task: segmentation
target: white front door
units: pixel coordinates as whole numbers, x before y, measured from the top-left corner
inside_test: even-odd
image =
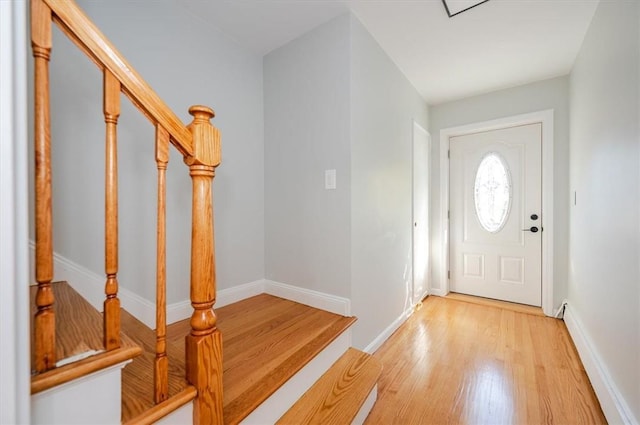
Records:
[[[429,161],[430,137],[427,131],[414,122],[413,137],[413,253],[413,304],[420,302],[427,295],[429,272],[429,200]]]
[[[541,222],[541,151],[542,125],[538,123],[453,137],[450,138],[450,291],[537,306],[541,306]]]

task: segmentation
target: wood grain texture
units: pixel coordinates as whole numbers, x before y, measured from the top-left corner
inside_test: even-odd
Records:
[[[102,315],[97,311],[65,282],[56,282],[51,284],[57,300],[56,341],[56,357],[61,360],[93,350],[100,353],[84,359],[32,376],[31,393],[37,393],[61,384],[132,358],[140,354],[143,350],[125,335],[121,335],[121,345],[119,349],[104,352],[103,341]],[[35,311],[36,286],[32,286],[30,290],[32,311]]]
[[[111,72],[105,69],[103,84],[103,110],[106,126],[105,149],[105,272],[106,276],[105,289],[106,298],[104,302],[104,345],[107,350],[118,348],[120,344],[120,301],[117,296],[118,290],[117,274],[118,270],[118,189],[117,144],[117,124],[120,113],[120,94],[121,86],[119,82]]]
[[[335,425],[350,424],[356,417],[365,400],[373,389],[382,371],[382,364],[370,355],[355,349],[350,348],[328,371],[324,373],[318,381],[278,420],[277,424],[283,425],[287,424],[294,425],[312,424]]]
[[[140,346],[143,352],[128,365],[124,368],[122,376],[122,422],[126,423],[146,415],[150,411],[155,408],[156,404],[154,398],[154,371],[156,355],[156,333],[123,309],[121,315],[123,333],[129,336],[134,342]],[[182,392],[189,387],[186,377],[184,354],[184,342],[179,345],[167,344],[168,372],[168,398],[163,404],[169,401],[169,405],[175,405],[175,401],[170,401],[175,397],[179,397]]]
[[[218,327],[223,337],[224,424],[237,424],[355,322],[355,318],[341,316],[273,296],[262,294],[221,308],[216,311],[218,318]],[[185,320],[168,326],[168,340],[170,345],[182,344],[185,336],[190,330],[189,320]]]
[[[52,215],[51,160],[49,80],[49,62],[52,45],[51,26],[51,11],[42,0],[31,0],[31,33],[32,51],[34,58],[34,100],[35,183],[35,273],[38,286],[36,300],[36,309],[34,323],[35,370],[42,372],[55,367],[55,327],[54,296],[51,284],[53,277],[53,238]]]
[[[102,315],[96,310],[66,282],[62,281],[52,283],[52,290],[55,294],[57,315],[55,332],[57,337],[55,357],[60,361],[92,350],[97,351],[104,351],[103,338]],[[36,312],[37,286],[31,286],[30,291],[32,312]],[[32,371],[37,371],[35,364],[35,359],[32,359]]]
[[[193,419],[194,424],[223,424],[223,406],[222,353],[222,337],[218,329],[209,335],[194,335],[193,330],[186,338],[186,369],[188,382],[197,389],[197,397],[194,402]]]
[[[131,419],[123,423],[126,425],[148,425],[153,424],[159,420],[195,399],[197,392],[194,386],[188,385],[184,390],[170,398],[152,407],[137,417]]]
[[[73,1],[69,0],[38,0],[43,2],[52,10],[54,20],[69,37],[75,43],[101,68],[109,71],[121,82],[123,91],[132,101],[151,121],[154,125],[159,124],[170,133],[172,142],[183,156],[192,156],[192,139],[191,134],[180,120],[143,79]]]
[[[500,308],[516,312],[530,314],[544,317],[545,315],[541,308],[523,304],[509,302],[487,298],[468,295],[451,292],[445,298],[461,301],[482,305]]]
[[[216,317],[213,310],[216,297],[216,273],[214,239],[212,185],[216,167],[220,162],[220,143],[218,130],[210,124],[210,120],[214,115],[213,110],[203,106],[193,106],[188,110],[193,117],[193,122],[187,127],[192,134],[194,155],[185,159],[190,168],[190,175],[192,179],[192,224],[190,292],[191,304],[194,310],[190,322],[191,329],[186,341],[187,380],[196,387],[198,394],[194,404],[194,423],[222,424],[223,419],[222,356],[222,339],[216,327]]]
[[[607,424],[564,323],[560,320],[521,313],[499,308],[479,305],[438,297],[427,297],[422,306],[373,356],[383,362],[384,370],[379,381],[378,400],[367,419],[367,424]]]
[[[158,174],[157,215],[157,236],[156,281],[156,354],[154,370],[154,398],[156,403],[160,403],[168,398],[168,359],[166,353],[166,229],[166,171],[169,158],[169,133],[159,125],[156,128],[156,142],[155,149]]]

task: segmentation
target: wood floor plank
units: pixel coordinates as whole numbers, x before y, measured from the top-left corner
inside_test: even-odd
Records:
[[[476,304],[490,306],[518,312],[540,316],[545,317],[544,313],[541,308],[524,304],[503,301],[489,298],[474,296],[458,293],[451,292],[445,296],[446,298],[473,303]]]
[[[561,320],[444,298],[428,297],[422,307],[373,355],[385,366],[379,381],[378,400],[365,423],[369,424],[571,424],[575,423],[606,424],[605,418],[564,324]]]
[[[336,425],[349,424],[354,420],[367,397],[373,389],[382,371],[382,365],[370,355],[355,349],[351,348],[326,372],[319,379],[278,421],[278,425],[305,425],[309,424]]]

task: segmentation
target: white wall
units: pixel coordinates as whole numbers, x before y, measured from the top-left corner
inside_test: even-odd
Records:
[[[550,109],[554,109],[554,225],[555,229],[554,240],[554,306],[558,306],[567,295],[568,268],[569,188],[569,99],[568,95],[569,85],[568,77],[561,77],[433,106],[430,109],[430,127],[433,140],[439,140],[441,129]],[[442,256],[441,241],[441,226],[439,214],[433,212],[432,219],[433,287],[438,288],[444,271],[439,267]],[[440,211],[440,196],[439,143],[432,143],[432,181],[431,212]]]
[[[265,56],[264,62],[265,132],[265,241],[266,279],[350,298],[350,214],[349,43],[349,16],[345,15],[332,20]],[[328,191],[324,187],[324,173],[325,169],[336,169],[337,189]]]
[[[428,129],[428,109],[426,103],[359,21],[351,17],[351,167],[352,179],[351,202],[351,269],[353,314],[359,318],[355,325],[353,338],[354,346],[363,349],[411,306],[412,252],[412,142],[413,120]]]
[[[191,104],[204,104],[214,108],[218,116],[212,121],[222,132],[222,164],[218,169],[214,185],[218,288],[222,289],[264,278],[264,230],[262,61],[260,57],[242,48],[175,1],[156,1],[153,8],[144,2],[113,1],[101,2],[83,0],[78,3],[184,123],[192,121],[187,111]],[[95,66],[56,29],[54,33],[51,74],[54,207],[54,243],[55,251],[96,273],[102,274],[104,269],[104,170],[104,125],[102,111],[102,76]],[[121,119],[119,123],[120,285],[148,299],[154,300],[155,264],[156,172],[154,156],[154,129],[123,95]],[[177,151],[172,150],[167,183],[168,244],[167,263],[169,303],[188,299],[190,246],[191,185],[188,170]]]
[[[568,297],[572,312],[583,324],[583,332],[592,345],[595,355],[599,357],[617,389],[635,417],[635,423],[640,422],[640,273],[638,266],[640,251],[639,219],[640,215],[640,190],[639,89],[640,70],[639,3],[629,1],[603,2],[598,7],[572,72],[570,82],[571,126],[571,190],[577,191],[577,204],[571,207],[570,226],[570,273]],[[605,411],[610,421],[610,412]]]

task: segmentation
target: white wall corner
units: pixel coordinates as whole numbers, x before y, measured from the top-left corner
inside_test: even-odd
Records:
[[[367,353],[372,354],[379,349],[386,340],[413,314],[414,307],[410,307],[409,309],[404,312],[385,329],[369,344],[365,347],[363,351]]]
[[[607,421],[612,424],[639,425],[638,418],[635,418],[629,406],[624,399],[618,389],[605,364],[598,354],[592,341],[587,333],[581,320],[577,313],[571,308],[571,304],[567,303],[564,313],[564,320],[570,335],[575,345],[589,379],[599,401]]]
[[[323,310],[336,314],[347,316],[351,316],[351,303],[350,299],[345,298],[299,287],[269,280],[265,280],[264,288],[264,292],[271,295],[283,298]]]

